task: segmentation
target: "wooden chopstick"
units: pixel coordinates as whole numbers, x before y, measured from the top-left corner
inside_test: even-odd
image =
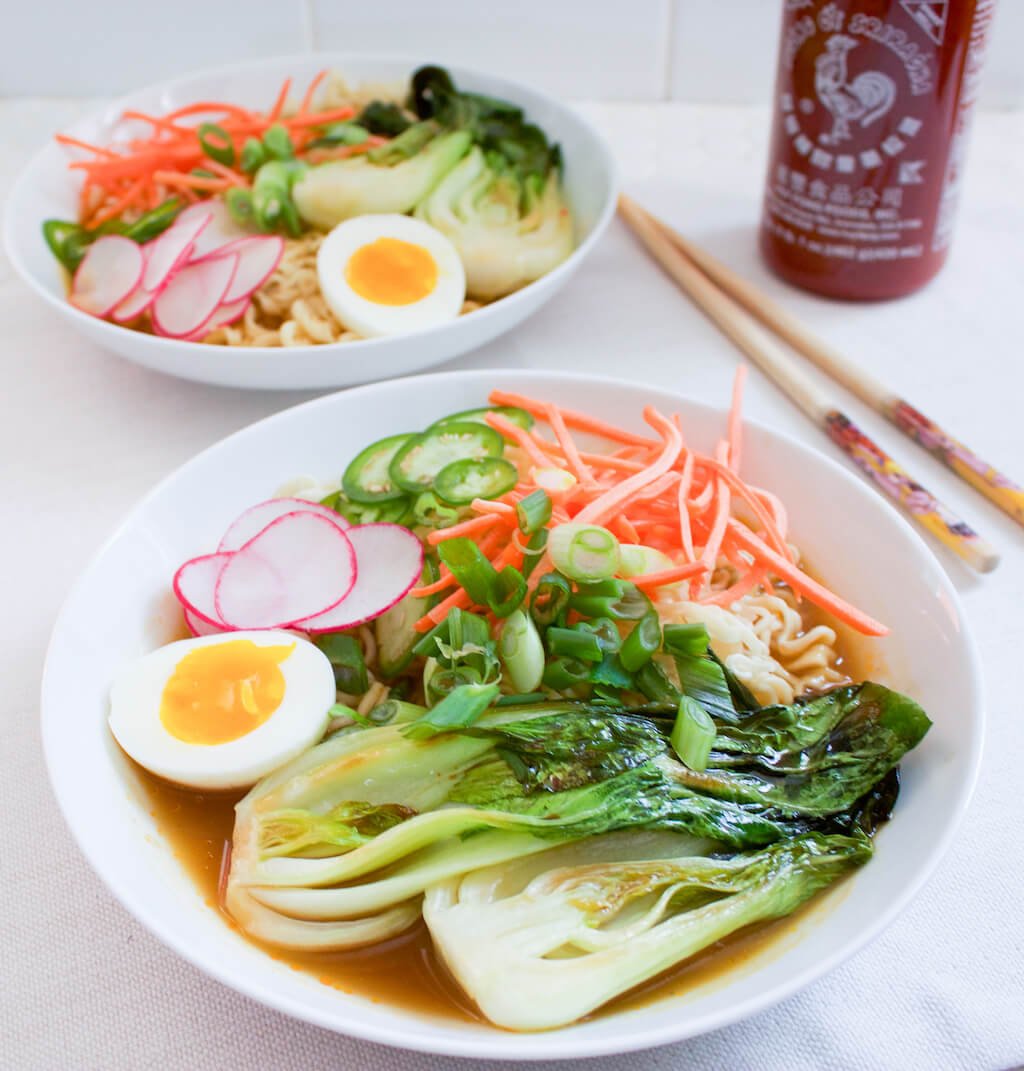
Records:
[[[703,312],[832,439],[880,490],[902,507],[908,516],[978,571],[989,572],[998,565],[1000,555],[969,526],[955,515],[859,429],[807,375],[775,337],[767,333],[738,302],[669,236],[668,228],[625,195],[620,196],[619,213],[656,260]]]
[[[662,222],[662,230],[677,248],[697,264],[706,275],[748,311],[796,350],[888,420],[1020,524],[1024,526],[1024,490],[915,408],[906,400],[891,392],[878,380],[827,345],[794,316],[708,253]]]

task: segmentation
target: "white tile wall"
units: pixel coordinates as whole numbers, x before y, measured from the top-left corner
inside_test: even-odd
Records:
[[[715,103],[764,103],[770,94],[782,0],[429,0],[206,0],[176,0],[170,7],[122,0],[27,0],[6,14],[0,57],[0,96],[36,95],[59,96],[115,94],[178,73],[228,61],[314,49],[405,53],[448,63],[461,63],[516,77],[566,97],[584,99],[650,100],[671,99]],[[1003,108],[1024,106],[1024,0],[1000,0],[991,42],[982,103]]]
[[[317,49],[363,49],[372,52],[402,51],[448,63],[457,63],[528,82],[561,95],[589,99],[648,100],[663,97],[667,85],[670,0],[514,0],[502,3],[484,0],[383,0],[347,4],[332,0],[311,0],[313,33]]]
[[[174,0],[170,5],[135,0],[0,0],[4,28],[0,52],[0,96],[29,95],[63,96],[120,94],[147,84],[206,67],[270,55],[304,51],[309,41],[304,33],[305,0]]]

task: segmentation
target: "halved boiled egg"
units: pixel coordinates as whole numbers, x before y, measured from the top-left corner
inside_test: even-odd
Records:
[[[430,327],[458,317],[465,298],[465,274],[459,255],[450,240],[439,231],[418,219],[395,214],[357,216],[341,223],[328,234],[319,248],[317,263],[319,285],[323,297],[342,325],[367,337],[402,334]]]
[[[120,671],[112,687],[109,723],[112,733],[125,752],[146,769],[166,779],[195,788],[222,789],[246,787],[316,743],[325,732],[329,710],[335,701],[335,677],[329,660],[316,646],[292,634],[278,631],[238,632],[177,641],[143,656]]]

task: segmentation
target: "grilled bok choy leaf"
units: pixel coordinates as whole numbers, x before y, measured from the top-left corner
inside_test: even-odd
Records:
[[[871,841],[860,832],[854,835],[807,833],[762,849],[722,858],[697,855],[649,859],[628,839],[619,842],[619,857],[587,862],[585,841],[582,861],[567,865],[558,859],[559,849],[533,860],[481,870],[438,883],[427,890],[422,912],[434,942],[453,974],[488,1019],[500,1027],[521,1031],[553,1028],[573,1022],[617,996],[745,926],[786,915],[825,886],[871,858]]]
[[[501,865],[567,843],[622,830],[676,833],[722,850],[749,850],[806,836],[855,834],[887,818],[896,785],[887,778],[905,752],[918,743],[931,723],[915,703],[876,684],[844,688],[821,699],[745,713],[736,724],[716,721],[717,734],[706,770],[696,774],[672,758],[669,721],[644,714],[564,701],[495,708],[470,726],[422,737],[414,722],[348,731],[330,738],[264,779],[238,805],[226,906],[245,931],[271,943],[298,948],[341,948],[374,943],[407,928],[418,916],[423,891],[479,868]]]

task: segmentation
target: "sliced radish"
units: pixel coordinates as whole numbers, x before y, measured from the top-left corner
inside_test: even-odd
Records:
[[[70,297],[71,302],[84,311],[99,317],[105,317],[137,288],[145,267],[145,259],[140,246],[129,238],[108,234],[98,239],[89,247],[74,276]]]
[[[242,239],[227,246],[220,252],[237,254],[239,258],[239,268],[223,300],[227,303],[246,297],[261,286],[270,276],[277,266],[284,251],[284,240],[278,236],[262,236]]]
[[[226,553],[216,553],[195,558],[185,562],[177,571],[172,582],[174,594],[185,610],[204,623],[219,628],[226,627],[216,611],[215,594],[216,585],[223,569],[232,556]]]
[[[214,312],[209,321],[203,328],[207,332],[219,327],[226,326],[235,322],[242,317],[251,303],[251,299],[247,296],[232,302],[222,302]]]
[[[230,552],[239,549],[261,532],[272,522],[289,513],[307,512],[322,516],[339,526],[344,531],[351,527],[349,522],[329,508],[309,500],[287,497],[267,500],[247,509],[228,528],[218,547],[218,553]]]
[[[198,341],[217,328],[234,322],[242,316],[251,302],[247,296],[236,302],[225,304],[221,302],[206,321],[195,330],[184,336],[176,336],[185,341]]]
[[[201,618],[186,606],[183,606],[183,615],[185,623],[192,635],[197,637],[203,636],[220,634],[226,630],[223,627],[209,623]]]
[[[148,244],[147,257],[142,282],[144,288],[157,294],[168,281],[177,268],[187,261],[198,237],[214,216],[208,208],[204,214],[196,214],[182,222],[181,217],[170,227]]]
[[[192,223],[209,215],[207,223],[196,237],[189,258],[192,262],[212,253],[235,241],[248,237],[249,233],[232,218],[226,205],[222,200],[210,199],[189,206],[182,211],[175,220],[176,225]]]
[[[305,632],[316,633],[336,631],[361,624],[379,616],[398,602],[419,580],[423,563],[423,548],[419,539],[407,529],[393,524],[375,523],[349,528],[346,534],[355,550],[358,568],[356,581],[351,591],[338,605],[324,613],[303,620],[300,626]]]
[[[329,519],[308,511],[294,511],[272,522],[239,549],[231,554],[216,583],[215,606],[218,618],[233,628],[272,628],[289,626],[332,609],[348,595],[357,578],[356,554],[344,531]]]
[[[238,257],[232,254],[221,258],[205,259],[179,269],[159,293],[152,305],[153,324],[158,333],[174,337],[184,337],[204,327],[222,301],[237,269]]]

